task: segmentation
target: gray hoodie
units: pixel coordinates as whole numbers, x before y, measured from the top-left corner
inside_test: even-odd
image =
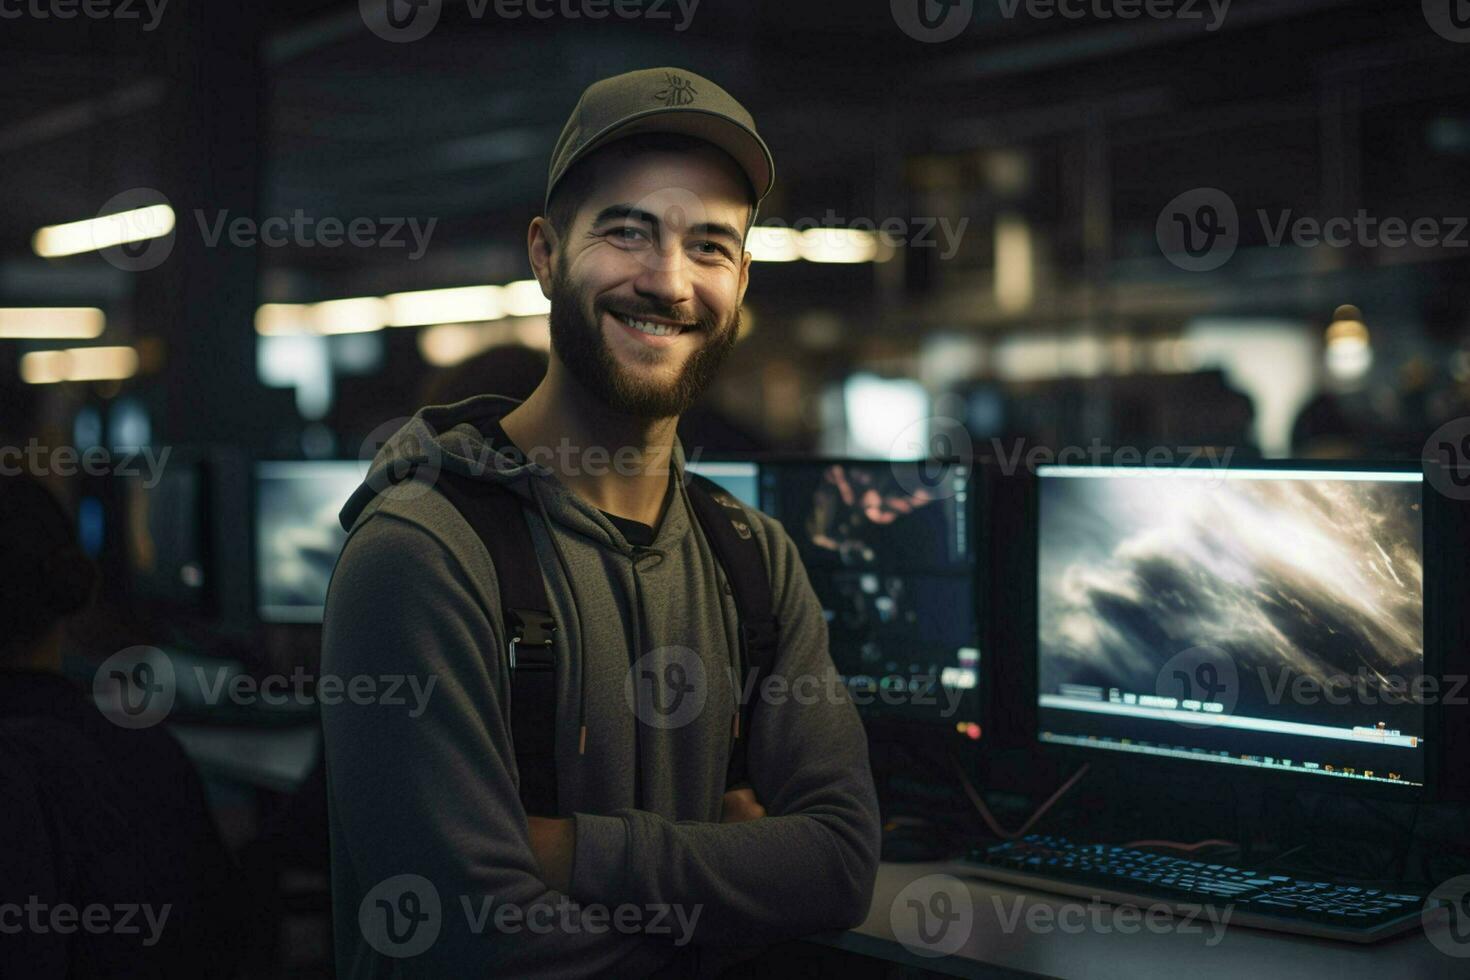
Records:
[[[476,425],[511,411],[515,400],[488,395],[418,412],[379,452],[365,482],[341,514],[350,534],[331,583],[324,626],[323,677],[342,678],[342,696],[322,699],[328,781],[337,968],[342,977],[708,974],[765,944],[860,923],[868,913],[878,860],[879,820],[864,731],[829,657],[825,620],[793,542],[776,520],[752,510],[749,521],[766,560],[782,634],[771,681],[757,697],[749,745],[751,784],[768,817],[737,824],[719,824],[736,698],[736,611],[728,584],[694,518],[683,484],[683,447],[675,445],[673,492],[652,546],[635,549],[599,511],[534,462],[524,464],[490,449]],[[451,503],[431,487],[438,469],[501,482],[525,500],[540,568],[508,573],[544,575],[556,623],[558,815],[575,819],[576,847],[568,896],[548,890],[537,876],[508,728],[509,675],[495,569],[482,543]],[[648,699],[669,697],[659,678],[688,692],[668,716],[650,709]],[[417,463],[417,480],[393,484],[387,474]]]

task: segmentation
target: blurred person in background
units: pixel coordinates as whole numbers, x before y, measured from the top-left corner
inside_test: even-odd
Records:
[[[97,583],[97,570],[80,549],[72,519],[43,483],[28,475],[0,476],[0,781],[5,787],[0,822],[4,837],[0,850],[0,977],[110,978],[115,977],[227,977],[233,974],[234,925],[230,911],[232,865],[208,810],[202,783],[177,742],[161,728],[126,729],[113,723],[60,672],[67,621],[89,605]]]
[[[420,406],[451,405],[482,394],[499,394],[522,401],[530,395],[541,382],[546,373],[549,360],[547,353],[531,347],[517,344],[504,344],[487,349],[458,364],[433,373],[425,384],[420,399]]]

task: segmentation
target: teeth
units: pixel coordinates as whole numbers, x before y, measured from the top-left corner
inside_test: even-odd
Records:
[[[655,323],[647,321],[637,320],[630,317],[620,316],[624,323],[639,331],[654,336],[666,336],[675,335],[683,331],[681,327]]]

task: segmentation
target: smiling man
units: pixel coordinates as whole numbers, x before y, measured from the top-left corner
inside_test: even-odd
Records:
[[[394,704],[324,703],[338,969],[342,975],[712,975],[767,943],[859,923],[867,916],[878,859],[879,821],[864,732],[828,655],[826,623],[792,541],[777,522],[687,478],[675,424],[714,377],[737,338],[751,263],[743,241],[774,178],[770,154],[745,109],[711,81],[676,68],[606,78],[584,92],[553,152],[545,210],[528,228],[529,260],[550,303],[552,354],[545,379],[524,403],[489,393],[453,405],[425,408],[386,443],[341,518],[350,533],[329,593],[324,634],[324,674],[436,676],[440,683],[418,716]]]

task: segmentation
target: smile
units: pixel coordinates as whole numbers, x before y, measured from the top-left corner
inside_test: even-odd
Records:
[[[666,320],[648,320],[622,313],[608,313],[629,339],[647,347],[672,347],[679,342],[679,336],[694,333],[695,327],[686,323],[673,323]]]
[[[615,317],[627,326],[646,335],[658,337],[670,337],[679,335],[689,329],[687,325],[640,319],[622,314],[614,314]]]

